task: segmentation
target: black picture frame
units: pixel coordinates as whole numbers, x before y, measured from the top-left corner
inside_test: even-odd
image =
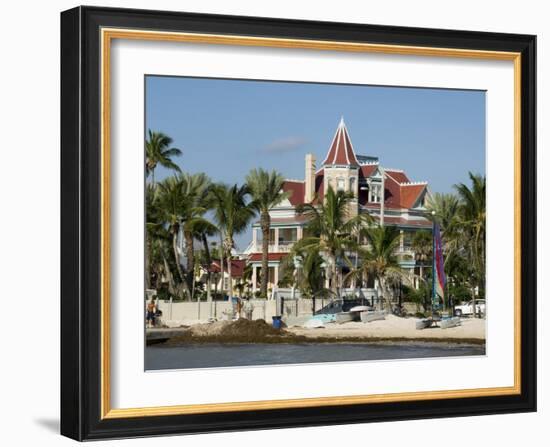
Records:
[[[525,35],[292,20],[91,7],[78,7],[61,13],[61,344],[61,434],[77,440],[130,437],[356,423],[536,411],[536,72],[536,36]],[[521,393],[514,395],[310,407],[215,413],[106,419],[101,417],[101,254],[100,249],[101,227],[100,139],[101,129],[100,54],[101,50],[100,29],[104,27],[317,40],[515,52],[521,54]]]

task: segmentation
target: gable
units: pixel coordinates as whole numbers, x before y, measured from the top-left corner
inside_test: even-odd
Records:
[[[304,203],[305,186],[304,182],[287,180],[283,184],[283,191],[289,193],[288,201],[289,201],[291,205],[296,206],[300,204]]]

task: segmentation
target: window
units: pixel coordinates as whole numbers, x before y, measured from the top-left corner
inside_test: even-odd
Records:
[[[351,177],[349,182],[350,184],[350,192],[354,193],[355,195],[355,191],[356,179],[355,177]]]
[[[370,188],[369,193],[369,202],[376,203],[380,203],[381,201],[381,190],[382,188],[380,184],[375,184],[373,183]]]
[[[279,230],[279,244],[282,245],[286,245],[293,244],[297,239],[297,228],[283,228]]]
[[[337,181],[337,190],[340,191],[344,191],[345,189],[345,180],[342,178],[338,178]]]
[[[425,195],[426,197],[425,193],[424,196],[423,194],[419,201],[419,205],[417,205],[421,208],[425,208]]]
[[[272,228],[270,228],[269,233],[269,244],[274,244],[275,242],[275,230]],[[258,231],[258,238],[257,240],[258,244],[261,244],[263,240],[263,232],[260,227],[260,229]]]

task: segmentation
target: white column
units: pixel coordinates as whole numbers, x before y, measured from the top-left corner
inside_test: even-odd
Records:
[[[253,293],[255,293],[257,289],[257,266],[255,265],[253,266],[252,279],[252,283]]]
[[[302,239],[303,237],[303,228],[304,227],[301,226],[297,227],[297,239],[298,241]]]
[[[277,264],[274,268],[274,287],[277,287],[278,282],[279,278],[279,264]]]
[[[278,252],[279,248],[278,249],[279,239],[279,228],[275,228],[274,231],[274,251],[277,252]]]
[[[403,251],[404,247],[404,230],[400,230],[400,251]]]

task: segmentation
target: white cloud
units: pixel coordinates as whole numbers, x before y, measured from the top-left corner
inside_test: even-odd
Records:
[[[302,137],[296,136],[290,136],[275,140],[270,143],[264,147],[262,151],[269,153],[274,153],[289,152],[297,149],[301,147],[306,143],[306,139]]]

